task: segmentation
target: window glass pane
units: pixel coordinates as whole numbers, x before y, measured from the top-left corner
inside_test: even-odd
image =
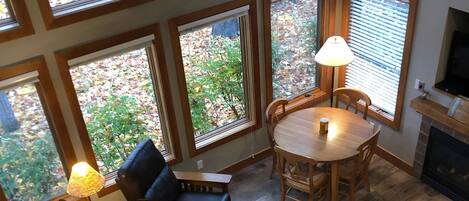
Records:
[[[50,6],[53,8],[59,6],[65,5],[80,4],[87,4],[95,2],[99,2],[100,0],[49,0]],[[101,0],[103,1],[111,1],[109,0]]]
[[[52,9],[55,16],[59,16],[77,12],[88,9],[104,5],[118,0],[49,0],[49,3]]]
[[[280,0],[272,2],[271,8],[272,66],[273,98],[286,97],[291,98],[302,94],[318,86],[318,69],[314,60],[314,57],[318,47],[317,43],[319,34],[318,27],[318,0]]]
[[[49,2],[51,7],[55,7],[61,5],[77,2],[85,2],[90,0],[49,0]]]
[[[350,8],[349,45],[356,57],[352,63],[347,67],[345,85],[348,87],[357,88],[363,91],[369,95],[372,101],[373,105],[394,116],[397,100],[399,83],[405,40],[409,10],[409,4],[403,1],[387,0],[352,0]]]
[[[242,119],[246,118],[245,90],[243,61],[240,37],[240,18],[231,18],[194,30],[180,34],[180,40],[189,102],[191,109],[192,122],[195,132],[196,138],[213,130],[227,125]]]
[[[10,12],[8,8],[8,5],[6,4],[6,0],[0,0],[0,21],[11,18],[11,16]]]
[[[137,143],[146,138],[151,138],[160,151],[166,151],[163,138],[162,126],[150,71],[149,58],[145,47],[105,58],[86,64],[73,67],[70,71],[71,75],[92,145],[96,157],[100,172],[104,174],[117,170],[134,148]]]
[[[65,192],[66,184],[66,177],[45,115],[37,92],[34,84],[26,84],[22,86],[0,91],[0,183],[8,200],[45,200]]]

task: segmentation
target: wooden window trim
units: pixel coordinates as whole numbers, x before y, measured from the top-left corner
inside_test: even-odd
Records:
[[[235,0],[188,14],[171,19],[169,22],[174,58],[176,66],[180,96],[181,96],[182,109],[184,116],[184,123],[186,131],[187,140],[190,156],[193,157],[241,137],[260,128],[262,124],[261,119],[259,71],[259,60],[257,28],[257,4],[255,0]],[[245,128],[240,131],[230,135],[197,149],[192,123],[186,83],[179,36],[178,26],[202,19],[231,10],[242,7],[243,6],[250,5],[249,12],[249,26],[252,54],[252,77],[254,78],[252,84],[255,91],[251,91],[254,95],[252,105],[255,117],[252,119],[256,122],[254,124]]]
[[[68,25],[89,19],[107,14],[142,4],[149,2],[154,0],[121,0],[114,2],[109,3],[95,7],[87,9],[80,10],[80,11],[62,15],[60,16],[54,16],[53,10],[50,5],[48,0],[38,0],[39,7],[47,30],[49,30]]]
[[[286,108],[286,113],[288,114],[295,111],[313,106],[330,98],[330,90],[332,79],[332,68],[330,68],[319,66],[319,87],[307,92],[308,96],[302,95],[292,98]],[[267,104],[273,101],[272,70],[272,49],[271,42],[272,44],[271,36],[271,0],[263,0],[263,7],[264,41],[265,63],[266,96]],[[320,26],[319,32],[320,41],[321,46],[326,41],[329,36],[334,34],[335,30],[336,0],[318,0],[320,3],[320,16],[319,20]]]
[[[409,0],[409,13],[408,17],[404,48],[399,81],[398,93],[394,117],[391,117],[390,115],[380,111],[378,107],[369,107],[368,112],[369,115],[394,129],[399,130],[401,125],[402,111],[403,109],[405,92],[410,62],[412,47],[416,17],[418,4],[418,0]],[[347,41],[349,38],[350,9],[351,0],[344,0],[342,10],[343,19],[342,30],[343,36]],[[345,87],[346,67],[339,69],[339,87]],[[358,107],[364,107],[362,105]]]
[[[18,25],[0,32],[0,43],[12,40],[30,35],[34,34],[34,29],[28,12],[24,0],[5,0],[9,2],[12,8],[11,13],[11,17],[15,20]]]
[[[21,75],[27,73],[36,71],[39,73],[38,77],[39,81],[36,85],[36,89],[53,137],[55,142],[56,147],[63,166],[64,167],[65,175],[68,179],[70,175],[72,167],[77,161],[77,160],[62,114],[58,101],[44,57],[41,56],[14,64],[9,65],[4,67],[0,67],[0,80],[3,80]],[[0,201],[7,201],[7,200],[0,185]],[[63,198],[69,197],[66,195],[57,196]],[[54,198],[50,200],[55,200],[58,198]]]
[[[70,67],[66,61],[101,50],[134,40],[152,34],[156,37],[153,44],[156,51],[154,53],[157,58],[157,64],[161,77],[159,77],[163,94],[164,109],[166,112],[168,136],[171,141],[172,153],[173,158],[167,160],[168,164],[172,165],[182,161],[178,131],[174,110],[167,69],[161,36],[159,24],[154,24],[114,36],[78,46],[59,51],[55,53],[56,59],[67,96],[78,131],[85,153],[88,163],[98,171],[98,167],[95,156],[85,123],[82,114],[70,73]],[[115,177],[110,176],[106,176],[106,186],[98,194],[99,198],[120,189],[114,181]]]

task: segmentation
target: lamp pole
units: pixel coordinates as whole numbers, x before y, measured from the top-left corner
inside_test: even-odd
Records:
[[[333,107],[333,95],[335,80],[335,68],[333,65],[332,70],[332,78],[331,82],[330,97],[330,107]]]

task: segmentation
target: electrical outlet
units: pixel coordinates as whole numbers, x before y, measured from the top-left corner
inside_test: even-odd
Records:
[[[199,170],[203,169],[203,160],[198,160],[197,163],[197,169]]]
[[[414,84],[414,88],[418,90],[424,90],[425,83],[422,81],[418,79],[416,79]]]

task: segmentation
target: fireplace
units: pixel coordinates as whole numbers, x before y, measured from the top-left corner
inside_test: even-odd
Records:
[[[469,145],[462,142],[452,137],[448,134],[434,127],[431,127],[425,157],[422,174],[422,180],[441,192],[454,200],[469,200]]]

